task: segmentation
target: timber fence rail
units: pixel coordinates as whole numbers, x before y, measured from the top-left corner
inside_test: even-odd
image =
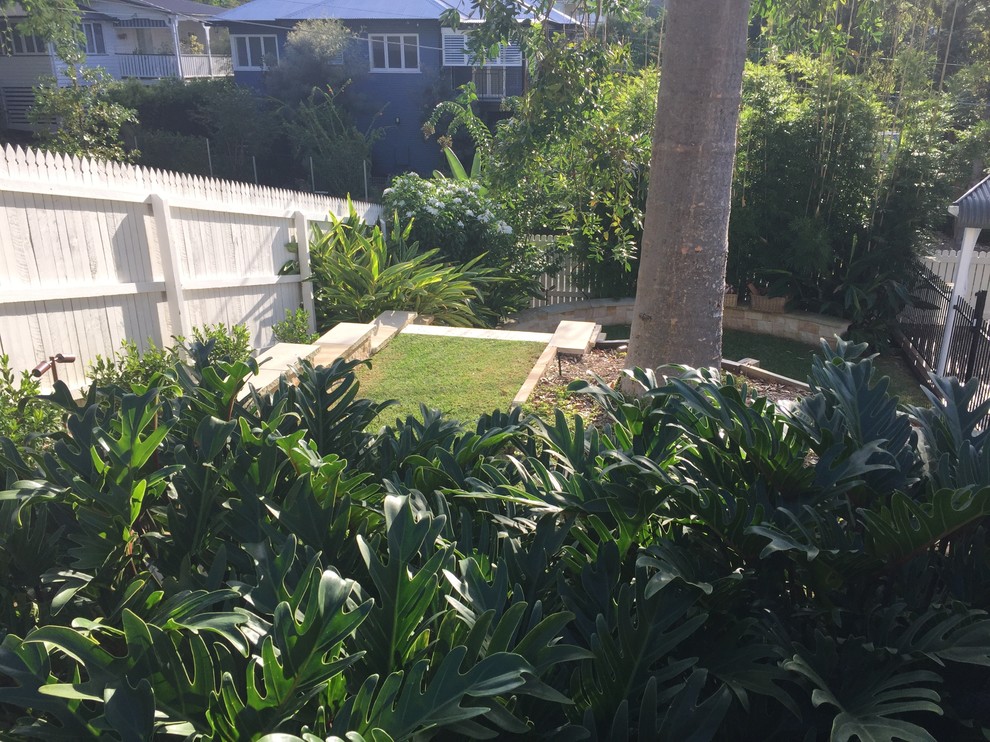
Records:
[[[160,346],[170,344],[173,336],[189,336],[193,327],[215,323],[248,325],[255,348],[271,344],[273,323],[284,318],[284,311],[304,307],[314,319],[313,293],[309,275],[308,235],[310,222],[326,222],[328,212],[342,217],[348,213],[347,201],[304,193],[9,147],[0,150],[0,354],[9,355],[13,369],[27,369],[57,353],[77,356],[77,362],[59,368],[60,377],[72,387],[85,384],[85,370],[97,355],[110,356],[127,339],[144,348],[149,340]],[[378,205],[357,201],[353,207],[366,222],[377,221],[382,213]],[[301,268],[298,275],[279,275],[281,267],[297,257]]]

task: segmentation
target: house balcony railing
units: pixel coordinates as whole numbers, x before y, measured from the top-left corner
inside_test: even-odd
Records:
[[[119,77],[124,78],[155,79],[180,77],[179,62],[174,54],[121,54],[116,55],[119,66]],[[232,57],[200,54],[182,54],[181,59],[181,75],[184,79],[208,77],[223,77],[232,75]]]

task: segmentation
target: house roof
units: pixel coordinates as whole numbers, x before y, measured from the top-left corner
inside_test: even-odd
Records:
[[[214,16],[217,11],[217,6],[211,5],[190,0],[114,0],[122,4],[140,7],[175,15],[193,17],[205,19]],[[76,3],[84,19],[95,19],[108,20],[116,17],[114,13],[109,13],[104,10],[95,10],[91,5],[81,2]],[[28,15],[20,4],[15,3],[7,7],[4,16],[10,18],[22,18]]]
[[[209,18],[216,14],[217,7],[192,0],[117,0],[126,4],[153,9],[176,15]]]
[[[439,20],[441,15],[452,10],[457,10],[464,21],[478,20],[474,16],[475,12],[468,0],[254,0],[243,5],[217,14],[214,20],[221,22],[257,22],[283,20],[327,19],[350,20]],[[547,19],[554,23],[569,24],[574,22],[570,17],[553,9]],[[532,20],[532,16],[521,18]]]
[[[950,212],[956,216],[957,224],[962,227],[981,228],[990,228],[990,175],[974,186],[950,206]]]

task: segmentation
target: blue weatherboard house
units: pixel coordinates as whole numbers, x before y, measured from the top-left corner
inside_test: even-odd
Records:
[[[255,0],[217,15],[212,23],[229,28],[235,82],[262,90],[267,66],[282,54],[288,31],[299,21],[313,19],[337,19],[354,33],[337,61],[342,65],[342,76],[351,80],[347,93],[358,129],[380,128],[383,135],[374,145],[372,168],[375,175],[389,175],[412,170],[426,175],[441,165],[441,154],[436,141],[426,141],[420,127],[438,102],[453,96],[458,86],[474,80],[482,106],[482,115],[497,112],[501,99],[522,93],[525,83],[525,59],[515,46],[502,47],[497,58],[480,65],[470,54],[465,46],[473,19],[470,0]],[[441,26],[441,16],[457,9],[463,21],[457,31]],[[569,17],[554,10],[543,22],[549,26],[566,27],[575,22]]]

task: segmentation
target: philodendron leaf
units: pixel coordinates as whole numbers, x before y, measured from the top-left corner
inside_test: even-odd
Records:
[[[924,712],[942,715],[939,694],[928,686],[942,680],[936,673],[917,670],[881,674],[878,679],[854,693],[838,695],[803,657],[797,655],[782,665],[785,670],[793,671],[808,680],[814,688],[811,698],[815,708],[825,705],[833,706],[840,712],[834,717],[830,736],[831,742],[847,742],[855,738],[860,742],[935,742],[935,738],[925,729],[912,721],[900,717],[907,714],[913,718]]]
[[[44,689],[50,688],[58,684],[58,680],[52,675],[49,653],[41,643],[26,643],[14,634],[7,634],[0,645],[0,703],[26,710],[30,708],[37,717],[44,713],[56,719],[63,732],[61,739],[82,739],[92,736],[92,730],[77,709],[78,705],[58,696],[44,693]]]
[[[897,650],[903,653],[923,653],[938,660],[984,666],[990,666],[990,620],[983,611],[969,610],[952,611],[940,606],[935,606],[912,624],[896,643]]]
[[[707,678],[707,671],[699,669],[694,669],[684,686],[671,701],[664,716],[655,738],[683,742],[706,742],[714,738],[720,729],[722,721],[732,701],[732,695],[724,685],[702,701],[701,697]]]
[[[659,541],[643,550],[637,559],[637,566],[646,569],[651,576],[645,590],[645,597],[649,599],[673,582],[680,582],[699,590],[706,595],[711,595],[714,589],[712,584],[698,575],[698,562],[689,557],[686,550],[680,549],[667,541]]]
[[[453,725],[482,715],[489,711],[489,706],[480,703],[464,705],[468,698],[482,699],[504,696],[522,687],[528,677],[534,674],[533,668],[520,655],[502,652],[489,655],[462,673],[460,669],[466,655],[465,646],[457,646],[445,656],[428,679],[429,662],[424,659],[415,663],[407,673],[397,672],[386,678],[376,690],[377,676],[371,676],[359,692],[345,717],[362,732],[373,735],[376,730],[383,730],[396,739],[408,739],[420,731]]]
[[[883,560],[894,561],[904,559],[932,545],[990,514],[990,486],[975,491],[968,488],[959,490],[942,489],[932,494],[928,502],[916,502],[903,493],[895,492],[890,499],[890,505],[875,509],[859,509],[858,513],[866,526],[864,534],[867,550]]]
[[[113,729],[119,733],[122,740],[146,740],[152,737],[155,720],[155,698],[149,681],[143,677],[133,688],[125,677],[117,687],[106,691],[104,699],[105,703],[104,712],[106,719]]]

